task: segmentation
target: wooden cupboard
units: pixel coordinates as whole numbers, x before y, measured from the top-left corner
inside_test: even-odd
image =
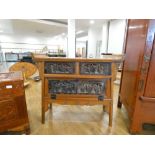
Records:
[[[25,94],[23,81],[23,77],[21,72],[8,72],[6,73],[0,73],[0,132],[2,133],[6,133],[6,134],[14,132],[20,133],[24,133],[29,134],[30,132],[29,121],[28,116],[26,103],[25,98]]]
[[[42,82],[42,123],[45,123],[45,113],[48,109],[48,105],[52,105],[52,103],[66,104],[89,105],[100,105],[107,106],[109,110],[109,126],[112,126],[113,96],[113,87],[112,89],[113,83],[113,64],[114,60],[110,59],[94,59],[72,58],[51,58],[45,55],[34,55],[33,57],[39,69]]]
[[[125,47],[125,56],[124,60],[123,67],[121,82],[119,95],[118,106],[119,108],[123,103],[127,110],[130,121],[130,133],[140,133],[142,129],[143,123],[148,123],[155,124],[155,20],[143,19],[129,19],[127,27],[127,33]]]

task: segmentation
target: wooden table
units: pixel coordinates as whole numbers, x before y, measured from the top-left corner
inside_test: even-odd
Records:
[[[33,60],[37,63],[42,81],[42,123],[45,123],[45,113],[48,109],[48,105],[53,103],[77,105],[103,105],[103,107],[107,106],[109,110],[109,126],[112,126],[113,92],[113,82],[114,62],[118,61],[115,59],[94,59],[72,58],[52,58],[45,55],[33,55]]]

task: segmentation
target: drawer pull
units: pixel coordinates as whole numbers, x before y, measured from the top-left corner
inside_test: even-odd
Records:
[[[142,96],[140,96],[140,100],[145,101],[151,102],[155,102],[155,98],[146,97]]]
[[[12,89],[14,87],[11,85],[6,85],[6,89]]]

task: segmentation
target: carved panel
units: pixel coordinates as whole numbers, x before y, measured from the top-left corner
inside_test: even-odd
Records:
[[[68,94],[75,94],[76,92],[76,80],[49,80],[49,93],[56,94],[61,94],[59,93]]]
[[[80,65],[80,74],[95,75],[111,75],[111,63],[105,62],[94,62],[96,63],[92,62],[81,62]]]
[[[45,62],[45,73],[50,74],[74,74],[75,72],[75,62]]]
[[[54,94],[96,94],[96,95],[100,94],[104,94],[105,86],[105,82],[104,80],[100,81],[90,80],[49,80],[49,93]]]
[[[17,119],[18,115],[16,106],[15,105],[14,100],[8,99],[10,100],[0,101],[0,123],[6,123],[13,120]]]
[[[88,81],[84,80],[82,81],[81,79],[78,83],[77,89],[77,93],[80,94],[93,94],[97,95],[105,93],[104,92],[105,86],[105,82],[103,81],[98,81],[86,80]]]

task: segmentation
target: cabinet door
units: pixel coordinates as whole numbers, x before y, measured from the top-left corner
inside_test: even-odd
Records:
[[[27,123],[28,123],[28,118],[26,104],[25,100],[25,96],[23,94],[22,96],[18,96],[10,98],[6,98],[5,100],[0,100],[0,132],[2,131],[6,131],[12,128],[21,126]]]
[[[128,29],[126,42],[125,53],[125,58],[123,70],[123,74],[121,84],[121,90],[120,92],[121,100],[127,108],[130,116],[132,114],[134,107],[137,85],[137,78],[140,72],[140,66],[142,59],[143,54],[144,52],[146,37],[148,27],[147,27],[149,20],[129,20],[128,25]]]
[[[145,89],[144,96],[148,97],[155,98],[155,41],[154,39],[153,49],[152,50],[150,62],[148,74],[146,85]]]

